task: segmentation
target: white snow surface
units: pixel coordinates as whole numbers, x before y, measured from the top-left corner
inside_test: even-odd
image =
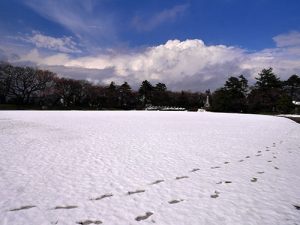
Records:
[[[0,225],[101,224],[113,225],[142,224],[175,225],[227,224],[232,225],[291,225],[300,224],[300,211],[293,205],[300,206],[300,125],[288,119],[270,116],[214,113],[134,111],[123,112],[61,111],[0,111]],[[95,198],[109,194],[113,196],[95,200]],[[145,216],[147,212],[154,213],[147,218],[138,216]],[[169,204],[173,200],[179,200],[176,204]],[[145,192],[127,194],[138,190]],[[163,182],[151,184],[159,179]],[[36,206],[31,208],[24,206]]]
[[[300,115],[298,114],[281,114],[277,116],[286,117],[291,117],[300,118]]]

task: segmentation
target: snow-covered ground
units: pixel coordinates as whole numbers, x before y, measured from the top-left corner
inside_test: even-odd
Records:
[[[281,114],[277,116],[286,117],[291,117],[300,118],[300,115],[296,114]]]
[[[289,225],[300,224],[300,212],[297,208],[300,204],[300,125],[286,118],[268,116],[185,112],[98,112],[66,111],[62,112],[22,111],[1,111],[0,116],[0,225],[7,225],[94,224],[123,225],[131,224],[192,225],[206,224],[250,225]]]

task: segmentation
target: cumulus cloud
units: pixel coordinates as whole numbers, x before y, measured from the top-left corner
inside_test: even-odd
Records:
[[[170,9],[166,9],[151,16],[150,18],[146,19],[140,16],[136,16],[132,21],[132,24],[137,30],[142,31],[148,31],[152,30],[158,26],[162,24],[167,22],[174,21],[177,17],[181,15],[186,11],[189,6],[188,4],[184,4],[180,5],[176,5]]]
[[[154,82],[172,82],[175,87],[177,83],[184,82],[188,79],[193,79],[198,78],[197,81],[199,84],[208,82],[214,79],[216,75],[212,70],[223,66],[229,64],[234,61],[236,64],[243,56],[243,50],[236,48],[222,45],[212,46],[207,46],[200,40],[189,40],[183,41],[175,40],[171,40],[164,44],[147,48],[143,52],[123,54],[100,55],[93,57],[83,57],[73,58],[66,54],[58,54],[46,57],[42,57],[36,49],[23,57],[22,60],[26,61],[30,60],[34,61],[39,65],[47,65],[52,66],[56,65],[74,68],[96,69],[101,70],[112,68],[113,72],[110,77],[102,78],[102,82],[107,83],[113,80],[120,81],[131,80],[137,82],[148,79]],[[194,89],[196,87],[189,87]]]
[[[72,76],[72,71],[76,71],[76,67],[80,73],[76,73],[76,78],[94,80],[101,83],[107,84],[112,81],[119,83],[126,81],[135,87],[146,79],[154,83],[165,82],[170,89],[177,90],[188,89],[202,91],[209,88],[214,89],[222,86],[228,77],[243,74],[253,83],[255,81],[254,77],[264,68],[273,67],[275,71],[282,79],[286,79],[293,74],[300,74],[300,53],[298,47],[280,47],[254,52],[249,52],[244,49],[232,46],[216,45],[207,45],[201,40],[196,39],[183,41],[177,40],[170,40],[161,45],[149,47],[139,51],[129,51],[125,53],[112,52],[93,56],[77,57],[71,56],[71,54],[63,53],[48,55],[44,55],[37,49],[32,50],[27,54],[21,55],[17,62],[26,62],[30,61],[35,63],[41,67],[55,67],[55,71],[63,75]]]
[[[22,38],[23,40],[32,44],[39,48],[44,48],[55,51],[67,53],[80,53],[81,51],[77,48],[77,43],[73,41],[72,37],[65,37],[57,38],[49,36],[44,35],[38,32],[33,32],[33,35]]]

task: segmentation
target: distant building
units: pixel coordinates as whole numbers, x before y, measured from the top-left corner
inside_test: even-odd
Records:
[[[300,112],[300,101],[292,101],[292,102],[295,106],[295,114],[299,114]]]

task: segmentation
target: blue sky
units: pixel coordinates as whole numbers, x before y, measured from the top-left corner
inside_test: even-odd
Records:
[[[223,84],[229,75],[245,74],[250,80],[254,78],[258,71],[265,67],[271,67],[284,79],[295,73],[299,73],[300,62],[300,0],[251,0],[151,0],[147,1],[135,0],[26,0],[1,0],[0,5],[0,59],[16,63],[34,65],[44,68],[51,69],[62,76],[67,76],[79,79],[87,79],[93,82],[107,83],[113,80],[121,83],[126,80],[131,82],[133,86],[145,79],[155,82],[165,82],[173,89],[181,89],[202,90],[208,88],[215,88]]]

